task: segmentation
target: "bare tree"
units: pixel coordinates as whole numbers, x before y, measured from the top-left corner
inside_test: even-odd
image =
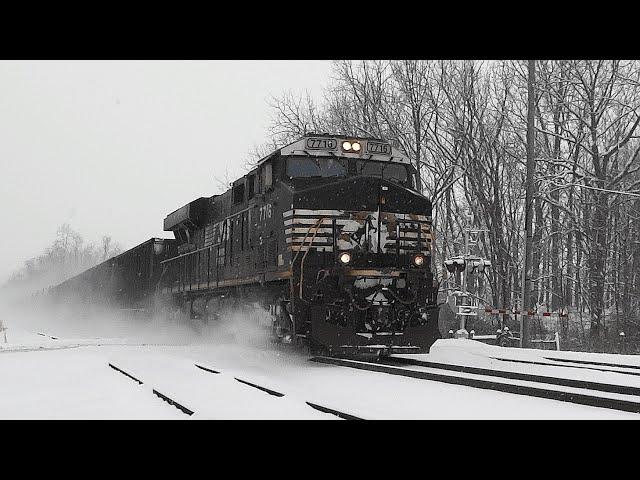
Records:
[[[522,265],[526,113],[526,61],[373,61],[335,61],[332,82],[326,90],[323,104],[286,94],[274,103],[274,121],[270,130],[274,143],[285,143],[306,132],[315,131],[387,138],[397,143],[410,158],[419,173],[421,190],[434,201],[434,224],[437,234],[436,267],[445,256],[461,252],[462,215],[468,208],[475,212],[478,223],[489,231],[481,248],[493,264],[488,277],[488,291],[492,304],[505,307],[517,305]],[[575,310],[579,327],[563,324],[563,338],[590,333],[592,348],[606,348],[607,318],[615,319],[615,329],[634,329],[640,334],[640,230],[639,199],[618,192],[640,192],[640,61],[575,61],[537,61],[535,117],[537,132],[535,146],[538,167],[534,177],[533,268],[534,297],[540,308],[555,310],[570,308]]]

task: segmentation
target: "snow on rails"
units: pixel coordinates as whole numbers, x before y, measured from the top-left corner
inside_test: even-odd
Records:
[[[5,368],[0,373],[0,383],[6,387],[0,402],[0,418],[156,418],[179,419],[380,419],[459,418],[640,418],[640,357],[512,349],[487,345],[471,340],[437,340],[430,353],[393,355],[375,362],[337,358],[312,357],[275,346],[254,347],[222,344],[154,345],[135,339],[52,340],[33,332],[28,344],[13,344],[1,355]]]
[[[147,355],[138,358],[129,357],[110,362],[110,367],[141,385],[145,384],[150,385],[152,393],[190,417],[206,419],[328,419],[336,417],[346,419],[362,419],[354,415],[327,407],[287,396],[282,393],[251,380],[234,375],[228,375],[214,368],[182,359],[155,357],[151,363]]]
[[[455,369],[450,365],[439,365],[429,362],[414,362],[409,364],[412,368],[407,367],[406,363],[397,362],[392,357],[376,363],[363,361],[330,357],[313,357],[312,361],[346,367],[426,380],[529,396],[635,413],[640,413],[640,389],[610,384],[595,384],[591,382],[582,382],[556,378],[550,381],[551,377],[543,377],[535,375],[513,374],[497,370],[477,369],[471,374],[472,367],[463,367]],[[594,390],[611,394],[610,395],[594,394]],[[554,385],[566,388],[550,388]]]

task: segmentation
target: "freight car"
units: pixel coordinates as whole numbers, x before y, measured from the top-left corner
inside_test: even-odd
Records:
[[[193,317],[209,319],[240,301],[259,302],[270,313],[273,336],[281,342],[306,344],[313,350],[332,354],[410,352],[427,352],[434,341],[439,338],[437,297],[438,285],[431,270],[433,241],[431,202],[415,190],[415,171],[408,158],[381,139],[309,134],[261,159],[251,171],[233,183],[224,194],[199,198],[171,213],[164,219],[164,230],[174,232],[178,256],[161,261],[162,271],[158,290]]]
[[[71,300],[81,303],[97,303],[121,309],[130,309],[151,312],[155,309],[157,298],[154,294],[162,273],[161,261],[176,255],[177,241],[173,239],[152,238],[118,255],[107,260],[60,284],[49,289],[48,294],[52,300]]]

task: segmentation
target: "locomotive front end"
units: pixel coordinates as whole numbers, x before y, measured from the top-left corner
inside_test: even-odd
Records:
[[[433,234],[431,226],[431,202],[413,189],[413,170],[406,158],[392,153],[391,147],[379,141],[336,139],[340,155],[328,157],[321,155],[301,156],[292,151],[287,168],[294,187],[292,208],[282,213],[287,247],[291,254],[291,290],[288,308],[295,330],[305,336],[315,350],[333,354],[373,353],[377,354],[402,353],[424,353],[441,336],[438,330],[437,285],[431,269]]]

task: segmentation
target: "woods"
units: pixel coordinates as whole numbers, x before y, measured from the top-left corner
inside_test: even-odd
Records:
[[[462,221],[467,210],[474,213],[476,227],[488,229],[480,244],[481,254],[492,261],[483,293],[487,305],[499,308],[520,308],[524,242],[524,199],[526,188],[527,61],[367,61],[335,61],[332,80],[325,90],[324,102],[317,104],[309,96],[297,97],[288,93],[272,100],[271,142],[280,146],[306,132],[332,132],[389,139],[410,157],[418,173],[420,190],[434,202],[434,222],[437,238],[434,263],[441,281],[446,278],[443,259],[462,253]],[[535,61],[535,160],[533,212],[532,292],[530,309],[541,311],[569,310],[569,322],[559,326],[564,342],[575,348],[612,352],[622,331],[631,344],[640,332],[640,62],[617,60]],[[538,334],[545,328],[538,322]]]
[[[87,244],[81,235],[66,223],[60,226],[56,233],[56,238],[48,248],[40,255],[25,261],[24,267],[12,274],[8,280],[3,286],[4,294],[14,290],[22,295],[44,289],[57,284],[97,264],[122,252],[122,248],[107,235],[103,236],[99,245],[91,243]]]

